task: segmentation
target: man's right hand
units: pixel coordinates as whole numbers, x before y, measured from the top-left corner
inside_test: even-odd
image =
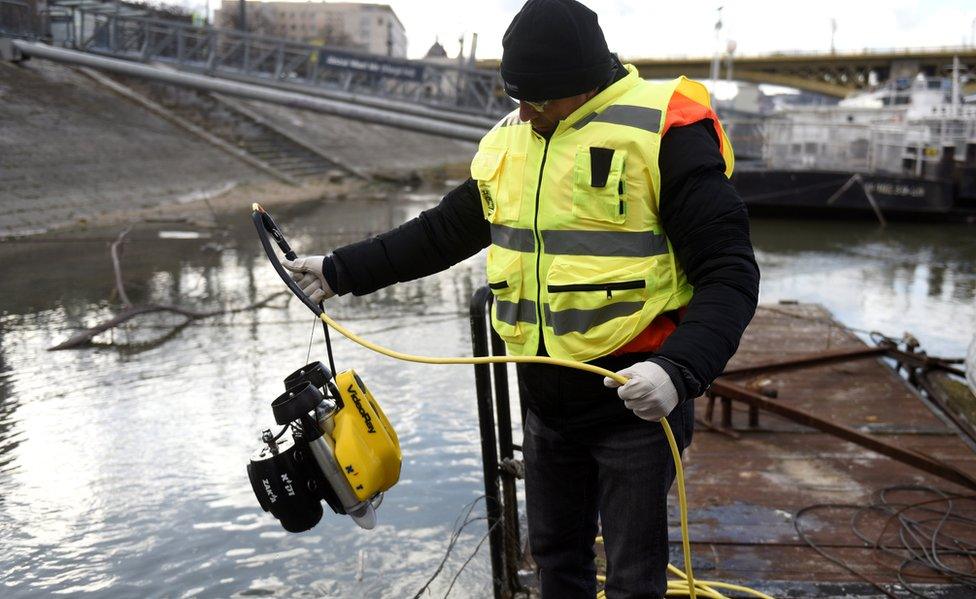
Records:
[[[310,298],[313,303],[318,303],[336,294],[329,286],[322,270],[325,256],[318,255],[298,258],[294,260],[282,260],[282,266],[291,272],[291,276],[302,289],[306,296]]]

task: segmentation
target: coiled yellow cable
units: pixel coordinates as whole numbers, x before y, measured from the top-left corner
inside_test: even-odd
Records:
[[[695,580],[693,575],[687,515],[687,505],[684,476],[680,453],[671,429],[666,419],[661,419],[660,423],[669,444],[676,470],[683,555],[685,567],[684,572],[669,563],[668,571],[677,576],[678,580],[669,581],[666,596],[671,597],[679,596],[698,597],[713,599],[727,599],[717,588],[740,592],[764,599],[774,599],[759,591],[738,585],[708,581]],[[610,378],[622,384],[627,382],[627,378],[605,369],[581,362],[542,356],[437,357],[420,356],[396,351],[371,342],[350,331],[323,312],[320,316],[321,320],[350,340],[370,350],[398,360],[430,364],[480,364],[503,363],[542,363],[587,371]],[[597,596],[602,598],[606,595],[601,591]],[[597,537],[597,542],[602,542],[602,537]],[[598,580],[606,582],[601,575]]]

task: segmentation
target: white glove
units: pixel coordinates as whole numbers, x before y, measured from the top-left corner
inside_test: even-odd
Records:
[[[625,406],[633,411],[640,418],[651,421],[658,421],[668,415],[678,404],[678,393],[670,377],[664,369],[655,362],[641,361],[616,373],[629,379],[623,386],[610,377],[605,377],[604,386],[611,388],[618,388],[618,394],[624,401]]]
[[[292,272],[291,276],[302,289],[306,296],[310,298],[313,303],[318,303],[335,295],[334,291],[330,288],[322,271],[324,255],[302,257],[292,260],[282,260],[282,266]]]

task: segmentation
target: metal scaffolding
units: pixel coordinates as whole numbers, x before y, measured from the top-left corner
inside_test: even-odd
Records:
[[[484,128],[408,114],[277,89],[266,86],[256,85],[179,71],[75,51],[24,40],[12,40],[13,47],[23,55],[94,68],[104,71],[154,80],[195,89],[315,111],[351,119],[374,123],[467,141],[479,141],[484,134]]]
[[[59,11],[62,28],[54,40],[65,46],[86,52],[123,59],[166,64],[179,70],[315,94],[348,101],[352,98],[364,104],[387,108],[394,102],[397,109],[460,113],[470,117],[468,124],[492,123],[514,107],[505,95],[497,71],[473,68],[465,63],[447,64],[429,61],[399,59],[332,47],[307,44],[235,30],[196,26],[189,23],[153,18],[124,7],[118,3],[93,0],[55,0],[51,10]]]

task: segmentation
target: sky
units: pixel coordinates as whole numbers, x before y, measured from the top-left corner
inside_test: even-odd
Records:
[[[831,19],[836,19],[835,45],[838,51],[886,48],[972,45],[976,22],[976,0],[885,1],[819,0],[815,2],[790,0],[772,1],[750,0],[665,2],[649,0],[582,0],[597,13],[610,47],[622,57],[700,56],[711,55],[716,47],[725,48],[728,40],[736,41],[736,54],[747,55],[786,51],[830,51]],[[472,33],[478,33],[478,58],[497,58],[501,56],[501,38],[509,22],[522,4],[522,0],[481,0],[474,2],[459,0],[387,0],[407,29],[409,58],[419,58],[437,38],[452,57],[457,55],[459,35],[465,35],[467,53]],[[206,2],[199,0],[175,0],[186,6],[202,10]],[[719,6],[723,6],[720,38],[716,42],[715,29]],[[219,0],[211,0],[211,6],[216,7]]]

